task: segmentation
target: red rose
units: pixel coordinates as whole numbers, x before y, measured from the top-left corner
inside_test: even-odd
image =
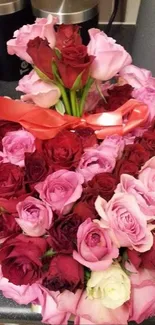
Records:
[[[10,163],[3,163],[1,164],[0,165],[0,197],[3,198],[9,198],[18,197],[24,194],[25,194],[24,181],[24,171],[18,166],[14,165]]]
[[[21,232],[21,229],[17,223],[15,218],[18,216],[15,214],[11,214],[6,212],[2,212],[1,214],[0,212],[0,240],[2,240],[12,235],[12,234],[16,234]]]
[[[16,285],[24,285],[31,284],[35,282],[42,277],[42,263],[41,258],[48,248],[47,241],[43,238],[29,237],[22,234],[15,237],[7,239],[2,245],[0,249],[0,262],[2,266],[2,272],[4,276],[9,279],[9,281]]]
[[[94,130],[89,127],[78,127],[75,129],[76,135],[77,133],[80,138],[82,142],[83,148],[92,147],[97,144],[97,138],[94,132]]]
[[[145,131],[147,132],[144,132],[141,138],[136,139],[136,142],[139,142],[146,150],[150,152],[151,156],[151,157],[155,155],[155,132],[149,131]]]
[[[50,238],[49,236],[48,241],[53,250],[60,253],[68,254],[72,254],[73,250],[77,249],[76,244],[77,232],[80,225],[82,223],[88,218],[95,219],[96,216],[94,214],[89,206],[85,205],[85,203],[84,202],[80,202],[76,204],[72,213],[65,216],[66,217],[63,216],[59,217],[53,224],[49,232]]]
[[[87,54],[87,47],[83,45],[78,45],[80,46],[72,46],[64,48],[62,50],[60,60],[57,56],[56,61],[56,62],[60,76],[63,82],[65,87],[71,89],[73,86],[78,76],[81,74],[81,80],[78,86],[77,85],[77,89],[83,88],[86,83],[88,79],[91,64],[92,64],[94,57]]]
[[[66,289],[71,291],[74,292],[78,288],[83,288],[84,284],[84,270],[82,265],[81,265],[70,256],[68,255],[58,255],[54,257],[53,257],[50,264],[48,272],[43,282],[43,285],[47,288],[52,291],[58,291],[62,292]]]
[[[97,219],[98,215],[97,212],[95,208],[95,202],[97,198],[97,193],[94,193],[94,190],[93,193],[87,189],[89,188],[85,188],[78,204],[78,207],[82,202],[84,205],[84,206],[80,207],[80,208],[84,209],[84,207],[85,206],[85,210],[86,209],[89,209],[91,212],[92,216],[94,215]],[[89,218],[93,219],[94,218],[89,215]],[[77,205],[76,206],[77,208]]]
[[[56,35],[56,46],[54,46],[60,50],[63,48],[70,46],[82,45],[82,40],[80,36],[79,31],[80,27],[76,25],[67,25],[63,24],[58,27]]]
[[[91,207],[91,204],[87,203],[86,201],[81,201],[81,197],[80,200],[74,207],[73,214],[71,214],[75,217],[73,218],[80,218],[81,222],[81,223],[85,221],[88,218],[92,219],[92,220],[96,218],[96,215],[97,213],[95,209],[95,206]],[[84,196],[83,199],[84,200]]]
[[[20,129],[21,127],[21,125],[17,123],[9,121],[4,120],[0,120],[0,148],[1,152],[3,149],[2,142],[2,138],[4,137],[7,132],[16,131]]]
[[[127,254],[130,261],[135,267],[137,270],[140,266],[141,267],[148,269],[155,269],[155,236],[154,239],[153,245],[150,250],[145,252],[146,253],[140,253],[134,250],[129,250],[128,248]]]
[[[106,101],[102,99],[99,101],[97,105],[93,111],[93,113],[100,113],[106,111],[113,111],[115,110],[124,104],[130,99],[132,98],[132,93],[133,89],[130,85],[126,84],[122,86],[115,86],[111,89],[108,90],[108,96],[105,97]]]
[[[118,184],[120,181],[120,176],[123,174],[127,174],[131,175],[135,177],[137,177],[138,173],[139,170],[137,165],[131,161],[129,161],[125,159],[120,159],[116,164],[114,171],[114,176],[116,177]]]
[[[113,195],[117,184],[116,185],[116,180],[114,176],[108,173],[101,173],[96,175],[95,175],[92,180],[88,182],[88,186],[87,191],[92,193],[92,195],[96,196],[100,195],[102,197],[107,201],[109,201]]]
[[[48,238],[48,242],[54,251],[58,253],[71,254],[72,254],[73,250],[76,249],[76,237],[78,228],[82,221],[79,216],[73,213],[73,214],[65,216],[66,217],[63,216],[57,219],[54,223],[49,232],[50,237]]]
[[[33,61],[33,64],[42,72],[48,77],[51,79],[53,79],[52,66],[53,55],[53,51],[48,44],[47,40],[44,40],[39,37],[37,37],[34,39],[29,41],[27,47],[27,53],[29,54]]]
[[[26,173],[25,171],[26,177],[26,181],[29,185],[32,190],[33,188],[36,183],[44,180],[48,173],[48,167],[44,158],[41,154],[36,151],[32,153],[26,153],[25,156],[25,167]]]
[[[123,156],[126,159],[133,162],[134,163],[140,168],[148,159],[149,161],[150,155],[150,154],[142,145],[137,143],[137,144],[126,145],[124,149]]]
[[[46,160],[48,164],[53,170],[54,171],[61,169],[75,170],[79,163],[79,161],[83,152],[83,150],[81,140],[76,133],[75,133],[65,130],[65,131],[58,133],[53,139],[42,141],[38,141],[36,144],[38,148],[42,153]]]

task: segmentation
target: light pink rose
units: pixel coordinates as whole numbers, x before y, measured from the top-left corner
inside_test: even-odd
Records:
[[[12,299],[19,304],[23,304],[27,305],[27,304],[31,303],[37,299],[39,292],[40,288],[39,290],[38,284],[27,285],[23,285],[19,286],[12,284],[8,279],[4,278],[0,267],[0,290],[2,290],[3,294],[6,298],[8,298]]]
[[[42,286],[40,286],[41,292],[41,293],[38,297],[38,302],[41,306],[42,310],[42,315],[43,317],[42,322],[45,323],[57,325],[67,325],[69,320],[70,316],[76,312],[77,305],[80,298],[82,292],[81,290],[77,290],[75,294],[66,290],[63,293],[50,291]]]
[[[142,182],[144,186],[150,194],[150,195],[154,196],[155,188],[155,157],[153,157],[147,161],[142,168],[140,172],[138,177],[141,182]]]
[[[83,175],[85,180],[86,181],[87,181],[91,180],[94,176],[95,175],[102,172],[112,172],[115,166],[116,162],[116,157],[110,154],[110,149],[107,151],[103,150],[99,150],[99,146],[98,148],[90,148],[86,149],[84,153],[81,158],[77,171]]]
[[[52,211],[50,207],[39,200],[30,196],[23,201],[18,203],[16,208],[18,213],[19,218],[16,218],[16,220],[19,225],[26,234],[33,237],[43,236],[50,227],[52,222],[53,215]]]
[[[138,270],[138,271],[134,269],[134,272],[132,272],[130,278],[132,286],[131,296],[130,303],[130,310],[129,321],[134,321],[139,324],[150,317],[154,316],[155,314],[155,271],[153,270],[150,271],[142,268]]]
[[[36,148],[35,147],[35,137],[29,132],[25,130],[19,130],[17,131],[8,132],[2,140],[3,150],[4,155],[8,160],[10,162],[21,167],[25,166],[24,165],[25,152],[34,152]]]
[[[155,192],[153,193],[149,193],[148,190],[141,181],[136,179],[132,176],[127,174],[122,174],[120,178],[120,184],[118,184],[116,189],[115,192],[116,193],[126,193],[131,194],[135,197],[138,204],[141,210],[146,216],[149,219],[154,219],[155,211]]]
[[[111,136],[107,136],[100,145],[98,149],[99,150],[103,151],[110,152],[110,154],[118,159],[120,159],[125,146],[125,142],[124,138],[118,135],[113,135]]]
[[[35,188],[40,195],[40,198],[50,206],[51,206],[53,211],[59,211],[64,214],[68,213],[72,207],[74,203],[75,202],[81,197],[82,191],[82,185],[84,181],[84,180],[83,176],[76,172],[65,170],[59,170],[48,176],[47,177],[44,182],[42,182],[36,185]]]
[[[151,232],[152,225],[147,224],[147,220],[146,215],[144,215],[137,203],[136,198],[132,195],[125,193],[116,193],[108,203],[100,197],[98,197],[95,203],[95,206],[98,213],[101,216],[103,224],[110,229],[112,237],[120,247],[127,247],[132,248],[140,252],[144,252],[148,250],[152,247],[153,243],[153,236]]]
[[[27,50],[27,45],[29,41],[39,36],[39,37],[43,39],[47,39],[51,48],[55,47],[55,37],[54,24],[56,24],[57,20],[56,18],[52,17],[52,15],[50,15],[46,18],[37,18],[34,24],[30,25],[25,25],[18,30],[15,31],[13,36],[14,38],[8,41],[7,44],[7,49],[9,54],[12,55],[17,55],[17,56],[31,64],[33,63],[31,58],[28,54],[26,50]]]
[[[142,69],[134,65],[130,64],[130,65],[124,67],[119,73],[120,76],[129,84],[134,88],[139,88],[144,87],[148,85],[153,85],[155,82],[155,78],[152,78],[152,76],[151,71],[144,69]]]
[[[149,113],[148,121],[150,125],[150,121],[155,117],[155,87],[145,86],[147,87],[141,87],[140,89],[136,89],[132,92],[132,96],[139,101],[140,101],[148,105]]]
[[[129,309],[127,304],[125,304],[118,308],[114,309],[109,309],[103,306],[102,301],[101,299],[88,299],[87,294],[88,293],[84,292],[81,298],[77,307],[77,317],[74,324],[77,325],[95,324],[104,325],[104,324],[109,325],[126,325],[128,320],[129,314]]]
[[[117,258],[119,254],[118,248],[114,245],[111,239],[109,234],[109,230],[102,228],[99,222],[91,221],[91,219],[88,219],[80,225],[78,229],[77,236],[77,244],[78,252],[76,251],[73,252],[73,258],[79,262],[80,264],[84,265],[89,268],[93,271],[101,271],[109,267],[112,263],[114,258]]]
[[[91,72],[91,76],[96,79],[98,80],[102,80],[103,81],[108,80],[115,76],[124,66],[129,65],[132,61],[131,57],[125,50],[121,45],[114,43],[117,42],[113,39],[109,37],[103,32],[98,29],[93,28],[89,30],[90,40],[89,44],[88,45],[88,54],[91,55],[95,56],[95,58],[92,64]]]
[[[17,91],[20,91],[27,94],[21,96],[21,100],[26,101],[30,101],[37,105],[41,107],[48,108],[56,104],[58,101],[61,95],[60,91],[58,87],[52,83],[49,83],[42,81],[34,70],[32,70],[29,74],[24,76],[19,82],[18,86],[16,88]]]

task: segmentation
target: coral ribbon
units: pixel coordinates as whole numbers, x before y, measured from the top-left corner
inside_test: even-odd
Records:
[[[0,119],[12,121],[20,123],[23,127],[29,131],[38,138],[43,139],[48,139],[52,138],[60,131],[66,128],[69,129],[74,129],[78,126],[88,126],[94,129],[98,139],[104,139],[107,135],[116,134],[124,135],[132,130],[136,127],[141,125],[147,120],[149,113],[147,105],[143,103],[133,99],[131,99],[115,111],[88,115],[81,118],[67,115],[62,116],[54,110],[42,108],[33,104],[23,102],[18,100],[14,100],[4,97],[0,97]],[[125,124],[123,121],[123,116],[127,117],[127,121]]]

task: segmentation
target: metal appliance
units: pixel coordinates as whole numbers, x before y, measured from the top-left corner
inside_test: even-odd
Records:
[[[59,19],[59,24],[77,24],[81,26],[81,35],[83,39],[84,44],[87,44],[89,40],[88,32],[88,28],[89,29],[93,27],[97,28],[98,24],[99,6],[99,0],[31,0],[32,7],[34,15],[38,17],[47,17],[47,15],[51,13],[53,15],[58,17]]]

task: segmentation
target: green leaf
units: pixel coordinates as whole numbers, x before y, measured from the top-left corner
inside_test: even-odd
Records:
[[[65,113],[65,107],[62,101],[60,99],[55,106],[56,111],[62,115],[66,114]]]
[[[81,81],[83,72],[83,70],[78,76],[75,81],[71,89],[72,90],[77,90],[82,88],[82,79]]]
[[[48,77],[41,71],[35,66],[33,66],[33,67],[35,71],[38,75],[40,79],[41,79],[45,82],[49,82],[48,83],[52,81],[49,77]]]
[[[59,59],[63,58],[62,57],[61,52],[58,48],[53,49],[55,50],[56,55],[58,58]]]
[[[54,252],[52,248],[48,250],[42,257],[43,258],[47,257],[51,257],[55,255],[57,253],[55,252]]]
[[[63,82],[60,77],[58,71],[57,67],[55,62],[52,62],[52,71],[56,81],[59,81],[60,84],[64,86]]]

